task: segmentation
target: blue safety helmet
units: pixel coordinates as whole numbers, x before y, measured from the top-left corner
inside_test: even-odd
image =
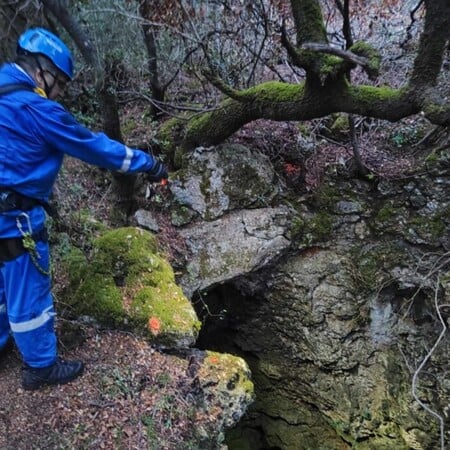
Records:
[[[20,53],[26,52],[34,54],[40,54],[48,58],[53,64],[57,68],[67,76],[71,81],[73,78],[73,60],[71,52],[65,44],[57,36],[45,29],[41,28],[34,28],[28,30],[19,37],[17,51]]]

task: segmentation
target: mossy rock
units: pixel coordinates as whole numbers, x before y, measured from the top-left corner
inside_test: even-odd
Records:
[[[135,227],[126,227],[108,231],[93,241],[93,252],[89,262],[79,249],[75,249],[65,257],[65,263],[69,273],[70,283],[66,300],[77,315],[87,315],[93,317],[102,324],[119,326],[124,325],[131,326],[135,331],[148,337],[152,342],[169,347],[188,347],[194,343],[200,329],[200,323],[191,304],[175,281],[172,266],[159,254],[156,236],[149,232]]]
[[[226,413],[222,418],[222,424],[224,429],[228,429],[237,423],[246,411],[248,406],[254,401],[254,386],[251,380],[251,373],[246,361],[237,356],[225,353],[220,353],[209,351],[205,351],[205,356],[197,373],[199,381],[199,387],[203,393],[203,407],[207,411],[213,406],[219,404]]]

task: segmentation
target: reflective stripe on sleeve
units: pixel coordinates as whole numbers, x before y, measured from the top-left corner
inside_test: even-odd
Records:
[[[133,152],[129,147],[125,146],[126,152],[126,154],[121,166],[120,171],[121,172],[127,172],[130,168],[133,155]]]
[[[55,316],[55,313],[50,311],[53,307],[51,306],[46,309],[37,317],[28,321],[18,323],[14,323],[10,322],[10,327],[13,332],[25,332],[32,331],[40,327]]]

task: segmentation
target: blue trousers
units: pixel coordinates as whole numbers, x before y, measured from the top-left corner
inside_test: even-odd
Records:
[[[31,367],[37,368],[48,367],[56,361],[57,355],[57,341],[54,326],[55,315],[51,290],[51,277],[40,272],[33,261],[29,253],[26,252],[15,259],[4,263],[0,270],[0,348],[4,347],[11,333],[14,338],[17,347],[21,353],[24,363]],[[37,262],[44,270],[48,272],[50,259],[48,242],[37,242],[36,249],[40,257]]]

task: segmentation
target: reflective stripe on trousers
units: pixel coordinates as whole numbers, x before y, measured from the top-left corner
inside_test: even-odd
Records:
[[[11,331],[25,363],[32,367],[45,367],[50,365],[56,360],[57,352],[56,345],[57,341],[54,329],[54,311],[51,290],[51,278],[40,273],[36,268],[27,251],[14,260],[6,262],[0,269],[0,343],[6,340],[9,333]],[[36,248],[40,256],[39,262],[44,268],[49,268],[49,248],[46,242],[37,242]]]

